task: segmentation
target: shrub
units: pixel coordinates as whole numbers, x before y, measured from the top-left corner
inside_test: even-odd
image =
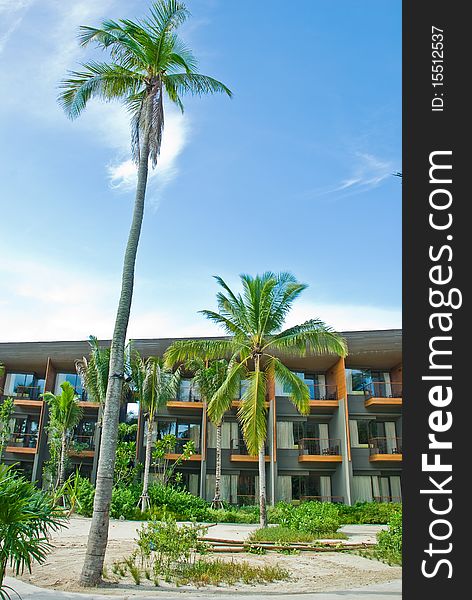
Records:
[[[402,565],[402,515],[400,511],[393,514],[393,515],[388,525],[388,530],[381,531],[377,535],[377,540],[378,542],[375,549],[375,555],[376,557],[389,563],[398,564]]]
[[[271,512],[271,518],[272,522],[276,521],[285,528],[316,534],[325,534],[338,531],[340,524],[337,505],[329,503],[317,502],[306,502],[296,506],[286,503],[278,503]]]
[[[65,500],[71,512],[75,512],[84,516],[89,517],[93,514],[93,506],[95,491],[94,487],[88,478],[83,477],[77,472],[69,477],[58,492],[58,496],[62,496]]]
[[[395,514],[401,512],[402,505],[399,503],[389,503],[363,502],[350,506],[341,504],[337,505],[341,522],[343,524],[387,524]]]
[[[310,533],[298,530],[290,529],[281,525],[274,526],[258,529],[251,534],[249,538],[250,541],[259,542],[274,542],[279,544],[302,543],[309,543],[317,541],[320,537],[320,534]],[[347,539],[346,534],[334,532],[329,532],[329,535],[324,534],[324,537],[333,537],[337,539]]]
[[[174,515],[177,520],[189,520],[194,519],[198,521],[207,521],[211,520],[210,503],[184,490],[177,489],[170,486],[163,486],[159,484],[152,484],[149,488],[148,493],[152,509],[159,507],[165,508],[168,514]]]
[[[110,508],[110,516],[113,518],[121,518],[133,520],[139,520],[143,518],[143,515],[141,511],[138,507],[139,498],[141,493],[141,487],[138,485],[131,485],[127,487],[114,487],[112,493],[112,498]]]

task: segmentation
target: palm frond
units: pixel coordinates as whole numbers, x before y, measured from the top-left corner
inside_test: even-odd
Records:
[[[225,413],[231,408],[231,404],[234,399],[238,398],[239,394],[241,379],[246,375],[246,367],[239,362],[233,361],[227,369],[227,373],[225,379],[220,384],[214,392],[208,405],[207,413],[210,421],[216,425],[220,424]]]
[[[244,439],[248,450],[251,455],[257,455],[266,440],[267,432],[267,411],[265,406],[266,398],[266,373],[263,371],[247,372],[248,385],[246,391],[243,395],[241,404],[238,410],[238,418],[240,422]]]
[[[171,344],[164,354],[165,366],[169,368],[195,358],[200,358],[204,360],[211,360],[231,357],[234,353],[238,351],[238,347],[233,340],[203,339],[196,339],[192,340],[177,340]]]
[[[310,410],[310,394],[309,389],[305,382],[289,369],[277,358],[273,357],[268,363],[267,372],[274,376],[275,380],[285,387],[283,389],[290,389],[289,398],[300,414],[305,415],[309,414]]]
[[[106,63],[90,62],[82,65],[84,70],[79,72],[75,71],[69,73],[69,77],[60,83],[61,92],[58,98],[58,102],[63,108],[69,118],[74,119],[80,115],[91,98],[96,97],[106,101],[117,99],[124,99],[140,91],[144,82],[143,76],[115,63]]]
[[[230,97],[233,95],[230,89],[225,85],[219,81],[211,77],[205,75],[194,73],[175,73],[166,75],[163,79],[166,86],[170,83],[171,86],[179,96],[186,94],[197,96],[201,96],[209,94],[223,93]]]
[[[312,319],[304,323],[285,330],[271,338],[268,342],[266,348],[276,349],[287,355],[305,356],[307,353],[318,354],[332,354],[344,357],[347,355],[347,344],[344,338],[338,333],[321,321],[316,319]]]

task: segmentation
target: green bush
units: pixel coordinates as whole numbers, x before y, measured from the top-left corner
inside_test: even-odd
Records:
[[[122,518],[132,520],[139,520],[143,518],[142,511],[138,508],[138,504],[141,492],[141,487],[138,485],[130,485],[126,487],[114,487],[112,493],[112,497],[110,509],[110,516],[117,519]]]
[[[399,503],[359,502],[352,506],[337,504],[340,519],[342,524],[387,524],[395,514],[401,513],[402,505]]]
[[[277,523],[286,528],[315,534],[325,534],[337,531],[341,523],[340,523],[337,506],[335,504],[312,501],[303,503],[297,506],[286,503],[278,503],[270,512],[271,521]]]
[[[249,540],[253,542],[273,542],[277,544],[306,543],[316,542],[320,538],[320,534],[310,533],[303,531],[291,529],[280,525],[257,529],[250,535]],[[346,534],[334,532],[330,532],[326,537],[332,537],[335,539],[347,539]]]
[[[95,489],[89,479],[79,476],[77,478],[77,486],[75,492],[75,511],[79,514],[88,517],[92,516],[95,491]]]
[[[210,503],[184,490],[177,489],[170,486],[163,486],[159,484],[153,484],[149,487],[148,494],[150,499],[151,507],[156,508],[161,507],[166,509],[167,514],[172,515],[178,520],[189,520],[194,519],[198,521],[211,521],[210,507]]]
[[[238,523],[251,524],[259,522],[259,508],[254,506],[240,507],[239,508],[229,505],[222,509],[215,510],[213,509],[209,509],[209,521],[220,523]]]
[[[388,530],[381,531],[377,535],[377,545],[375,549],[375,556],[380,559],[392,564],[402,564],[402,512],[395,512],[388,524]]]

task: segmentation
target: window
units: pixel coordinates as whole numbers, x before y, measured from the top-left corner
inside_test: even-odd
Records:
[[[178,400],[186,402],[198,401],[200,400],[200,396],[198,388],[191,378],[186,378],[181,380],[178,395]]]
[[[44,392],[44,379],[36,379],[36,376],[32,373],[7,373],[4,394],[14,397],[29,399],[36,399],[40,397],[40,394]]]
[[[351,447],[368,447],[369,440],[372,436],[372,428],[375,427],[375,421],[369,420],[349,420],[350,437]]]
[[[66,381],[71,384],[74,389],[76,394],[82,399],[84,395],[84,389],[82,381],[80,377],[77,373],[58,373],[56,379],[56,389],[55,393],[60,394],[62,390],[61,388],[61,384]]]
[[[369,441],[369,421],[367,420],[358,420],[357,423],[358,436],[358,440],[359,444],[363,444],[367,445]]]

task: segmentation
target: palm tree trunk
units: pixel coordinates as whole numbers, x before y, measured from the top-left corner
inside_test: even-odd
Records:
[[[216,428],[216,454],[215,477],[215,491],[212,506],[214,509],[218,509],[222,508],[221,493],[221,454],[222,426],[221,421]]]
[[[67,433],[63,431],[61,438],[61,451],[58,469],[58,475],[56,485],[56,489],[61,487],[65,480],[66,463],[67,445]]]
[[[260,527],[266,527],[267,525],[266,496],[266,475],[265,452],[264,443],[259,451],[258,459],[259,471],[259,496],[260,518]]]
[[[79,582],[84,586],[97,586],[101,579],[108,538],[109,516],[112,492],[116,449],[117,445],[120,404],[123,383],[124,359],[124,352],[133,291],[135,264],[144,211],[144,205],[148,173],[149,145],[149,135],[152,110],[152,97],[147,97],[147,123],[140,152],[133,217],[124,258],[121,290],[111,347],[109,374],[103,417],[102,433],[92,520],[85,559]]]
[[[259,496],[260,518],[260,524],[262,528],[267,526],[266,496],[266,476],[265,453],[265,445],[263,441],[259,450],[258,458],[259,476]],[[258,374],[260,370],[260,355],[256,354],[254,361],[256,374]]]
[[[152,450],[152,441],[154,426],[154,419],[148,418],[148,426],[146,438],[146,449],[144,470],[143,477],[143,487],[141,496],[140,501],[141,509],[143,512],[148,509],[150,505],[148,493],[149,481],[149,476],[151,460]]]

